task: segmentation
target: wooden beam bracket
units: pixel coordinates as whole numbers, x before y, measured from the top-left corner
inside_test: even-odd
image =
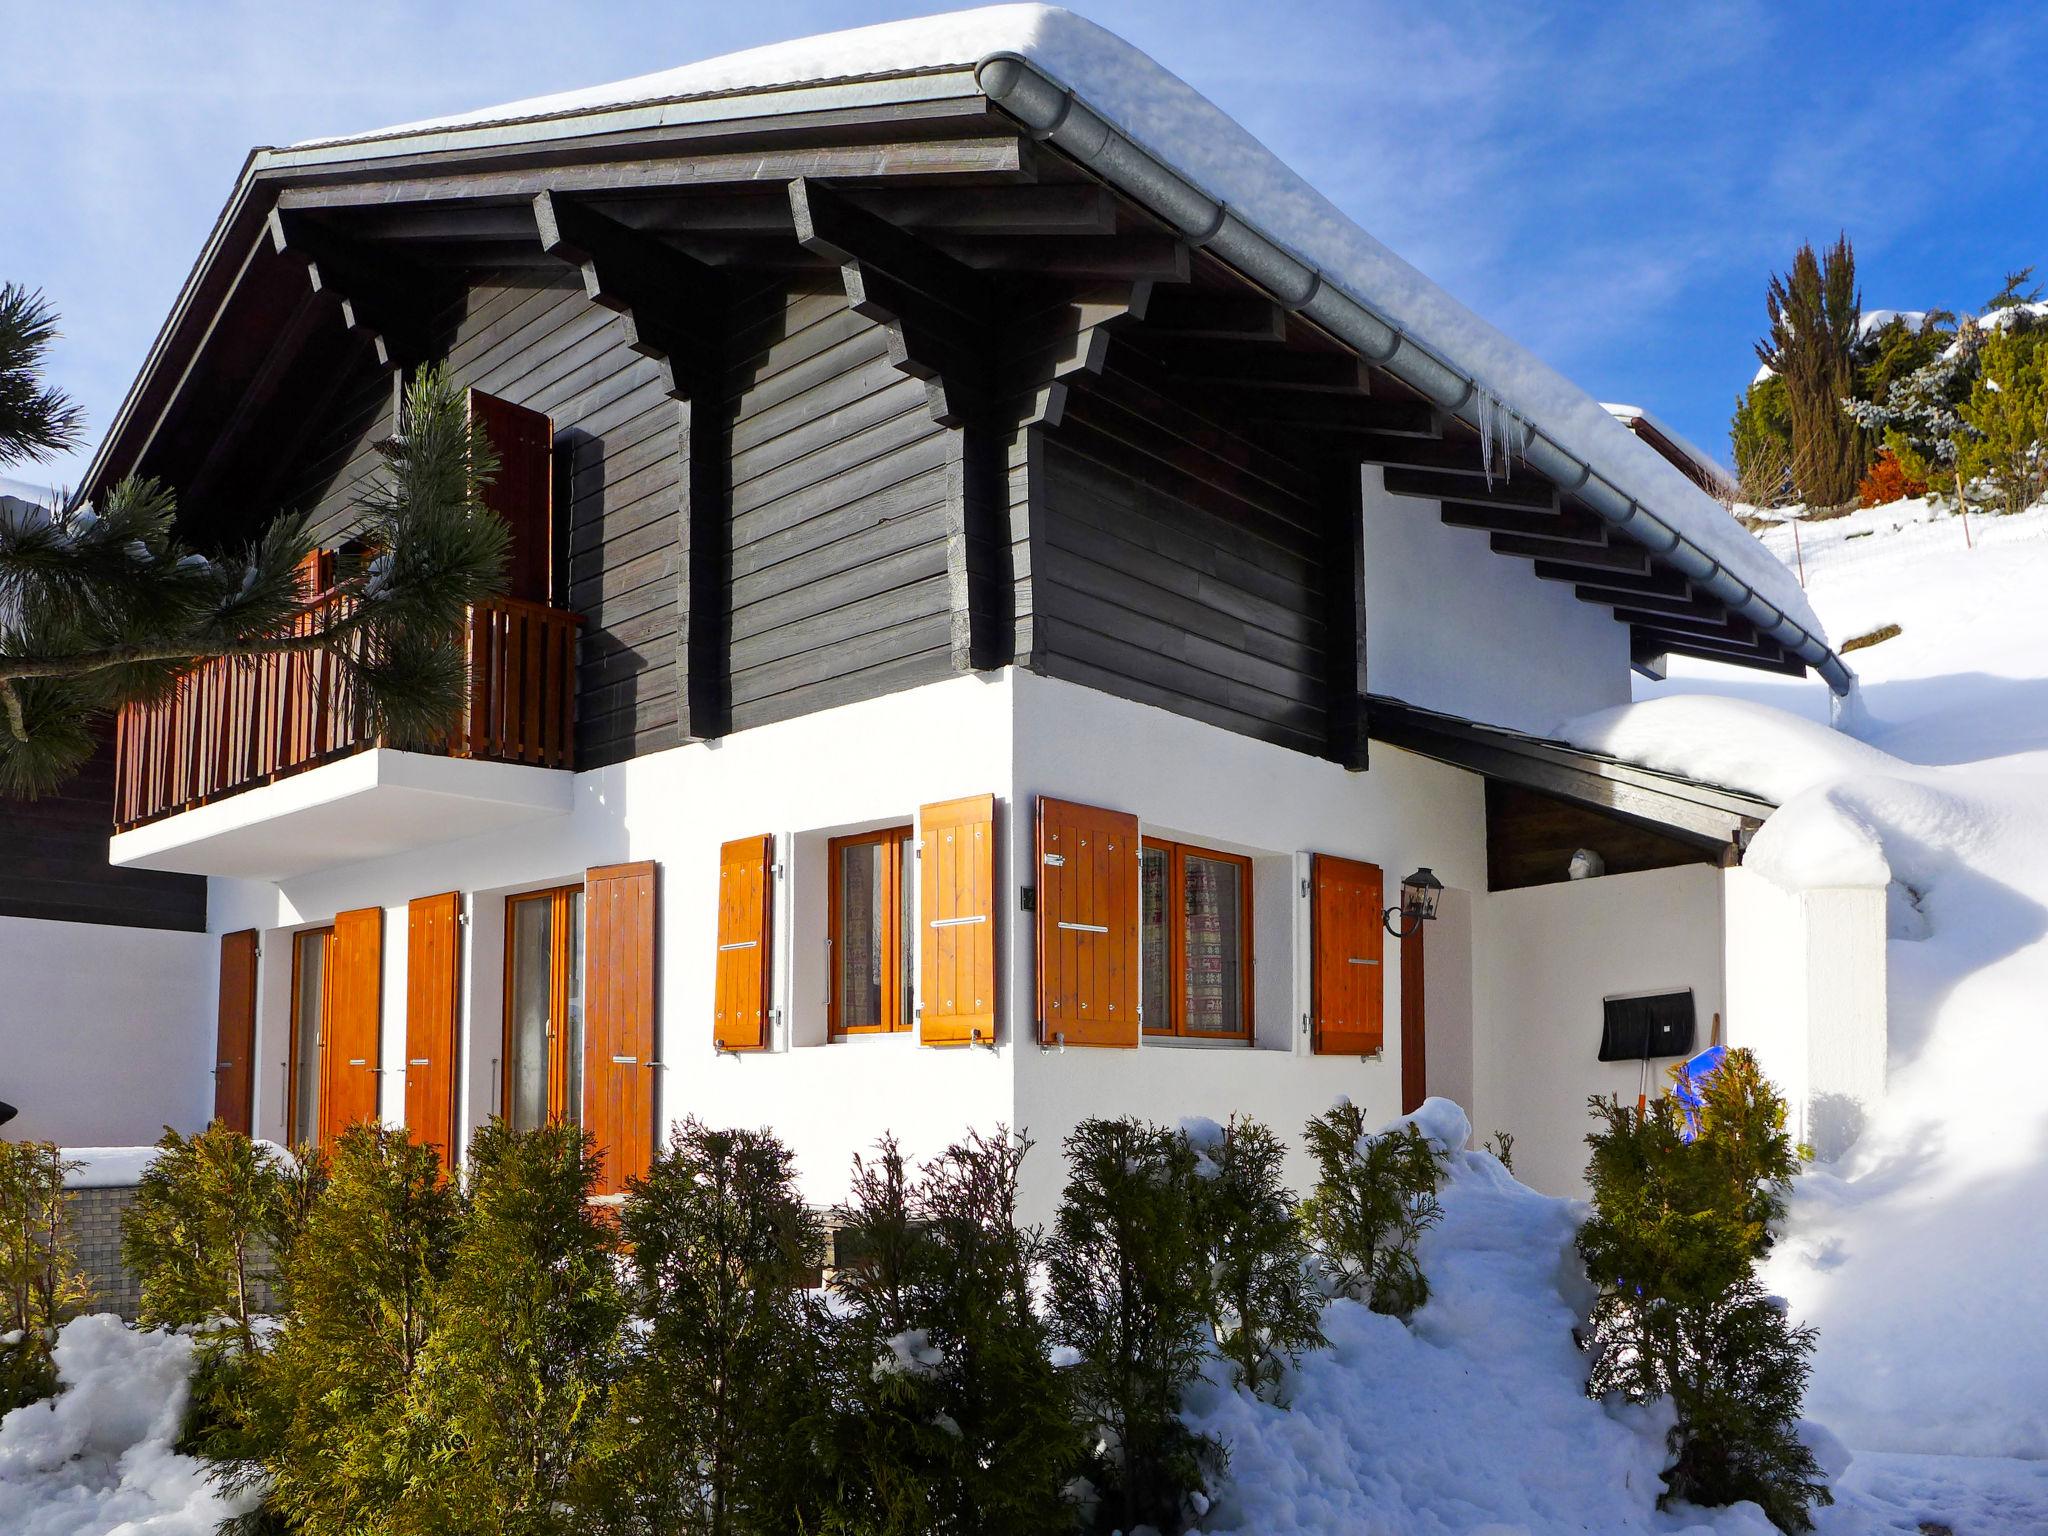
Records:
[[[303,262],[314,292],[337,305],[347,328],[371,341],[380,370],[405,369],[426,362],[431,354],[432,296],[437,285],[427,273],[381,253],[374,261],[345,237],[315,224],[307,215],[273,207],[265,225],[274,252]]]

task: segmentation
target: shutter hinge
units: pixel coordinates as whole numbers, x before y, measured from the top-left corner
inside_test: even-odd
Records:
[[[1301,1014],[1301,1031],[1304,1036],[1308,1035],[1310,1031],[1310,1016],[1306,1013]]]
[[[1311,883],[1309,878],[1303,877],[1300,882],[1300,893],[1301,897],[1306,898],[1311,895]]]

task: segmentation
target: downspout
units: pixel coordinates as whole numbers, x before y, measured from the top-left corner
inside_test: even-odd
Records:
[[[1112,126],[1075,95],[1018,54],[1000,51],[980,61],[976,80],[989,99],[1023,124],[1038,139],[1049,142],[1174,225],[1192,245],[1205,249],[1270,293],[1282,306],[1300,314],[1458,417],[1479,428],[1483,393],[1478,384],[1381,317]],[[1659,555],[1694,584],[1813,668],[1837,695],[1847,695],[1852,675],[1823,639],[1810,633],[1672,528],[1531,425],[1523,424],[1508,448],[1611,526]]]

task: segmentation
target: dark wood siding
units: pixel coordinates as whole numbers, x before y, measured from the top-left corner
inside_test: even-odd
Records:
[[[113,823],[113,758],[109,744],[57,793],[32,802],[0,797],[0,916],[8,916],[198,932],[206,927],[206,881],[199,876],[115,867],[108,863],[108,842]]]
[[[733,726],[740,729],[942,678],[950,674],[944,507],[956,490],[960,435],[932,422],[924,387],[892,366],[882,329],[851,311],[835,274],[828,282],[763,288],[736,302],[731,343],[731,647]]]
[[[554,586],[560,601],[586,618],[579,648],[577,766],[596,767],[677,744],[676,625],[678,474],[677,408],[665,394],[658,366],[627,349],[622,321],[587,300],[574,274],[519,272],[479,281],[443,320],[441,346],[456,381],[552,417],[556,436],[557,505],[569,508]],[[318,530],[331,539],[340,533],[382,461],[375,445],[391,428],[392,398],[389,379],[377,379],[354,391],[285,504],[312,509]]]
[[[1040,482],[1028,499],[1038,527],[1016,559],[1029,591],[1019,591],[1020,640],[1028,630],[1037,665],[1045,672],[1303,751],[1326,753],[1323,564],[1315,481],[1220,425],[1111,374],[1098,386],[1076,391],[1060,427],[1044,430],[1035,454],[1013,457],[1013,475],[1034,473]]]

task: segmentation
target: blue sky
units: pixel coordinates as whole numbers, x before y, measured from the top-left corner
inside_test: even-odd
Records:
[[[1803,240],[1852,235],[1869,307],[1976,306],[2009,267],[2048,259],[2048,7],[2037,3],[1909,4],[1435,4],[1108,0],[1078,8],[1137,44],[1233,114],[1387,244],[1601,398],[1642,403],[1724,457],[1730,403],[1753,371],[1765,280]],[[252,144],[279,144],[611,80],[763,42],[937,9],[927,3],[576,3],[572,0],[356,0],[350,4],[0,0],[0,276],[43,288],[63,311],[66,332],[52,370],[100,430],[110,419]],[[66,485],[82,472],[84,456],[10,473]]]

